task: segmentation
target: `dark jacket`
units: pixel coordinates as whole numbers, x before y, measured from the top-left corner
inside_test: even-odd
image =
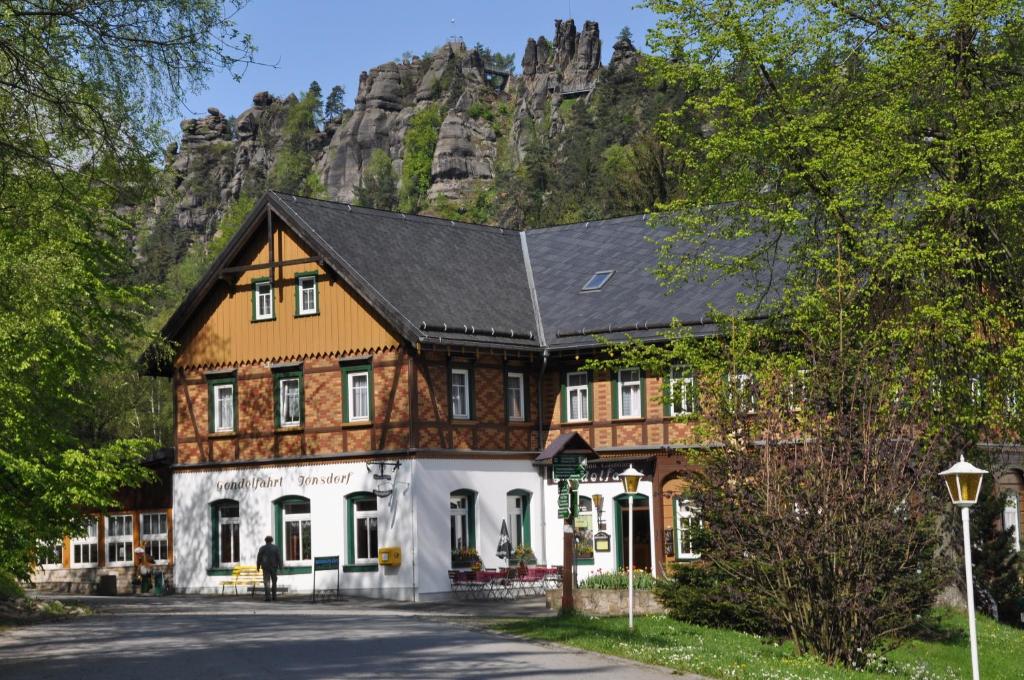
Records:
[[[271,574],[275,574],[280,570],[283,565],[283,561],[280,550],[277,545],[270,543],[262,546],[258,552],[256,564],[258,570],[262,569]]]

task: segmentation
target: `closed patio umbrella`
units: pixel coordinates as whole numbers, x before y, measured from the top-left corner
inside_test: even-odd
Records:
[[[508,561],[510,565],[515,549],[511,542],[506,520],[503,519],[499,536],[497,547],[497,556]]]

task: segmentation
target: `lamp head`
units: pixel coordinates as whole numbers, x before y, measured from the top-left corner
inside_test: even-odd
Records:
[[[980,469],[969,463],[961,456],[960,461],[939,474],[943,478],[953,504],[958,507],[969,507],[975,505],[979,496],[983,477],[988,471]]]
[[[638,488],[639,482],[642,477],[642,473],[637,470],[631,465],[628,469],[620,473],[619,476],[623,483],[624,489],[627,494],[635,494]]]

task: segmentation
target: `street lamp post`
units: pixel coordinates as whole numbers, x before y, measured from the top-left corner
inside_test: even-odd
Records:
[[[969,518],[969,508],[977,503],[983,478],[987,472],[967,463],[961,455],[960,461],[940,474],[946,484],[951,500],[955,506],[960,508],[963,527],[964,555],[972,669],[972,680],[979,680],[979,669],[973,589],[973,581]]]
[[[628,562],[628,629],[633,630],[633,602],[634,580],[633,576],[634,554],[634,531],[633,502],[642,474],[631,465],[628,469],[619,474],[628,498],[628,531],[629,539]]]

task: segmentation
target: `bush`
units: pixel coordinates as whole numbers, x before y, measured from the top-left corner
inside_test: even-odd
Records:
[[[628,589],[629,576],[627,571],[622,568],[615,572],[603,572],[599,570],[595,573],[580,583],[579,588],[584,589],[596,589],[607,590]],[[658,579],[648,572],[640,570],[634,570],[634,590],[654,590]]]
[[[0,570],[0,601],[11,601],[19,599],[25,594],[22,589],[14,577],[10,574]]]
[[[729,628],[759,634],[776,633],[763,614],[744,604],[735,594],[737,590],[725,572],[705,562],[679,564],[674,567],[670,578],[655,580],[654,587],[656,597],[667,609],[671,617],[689,623],[720,628]]]

